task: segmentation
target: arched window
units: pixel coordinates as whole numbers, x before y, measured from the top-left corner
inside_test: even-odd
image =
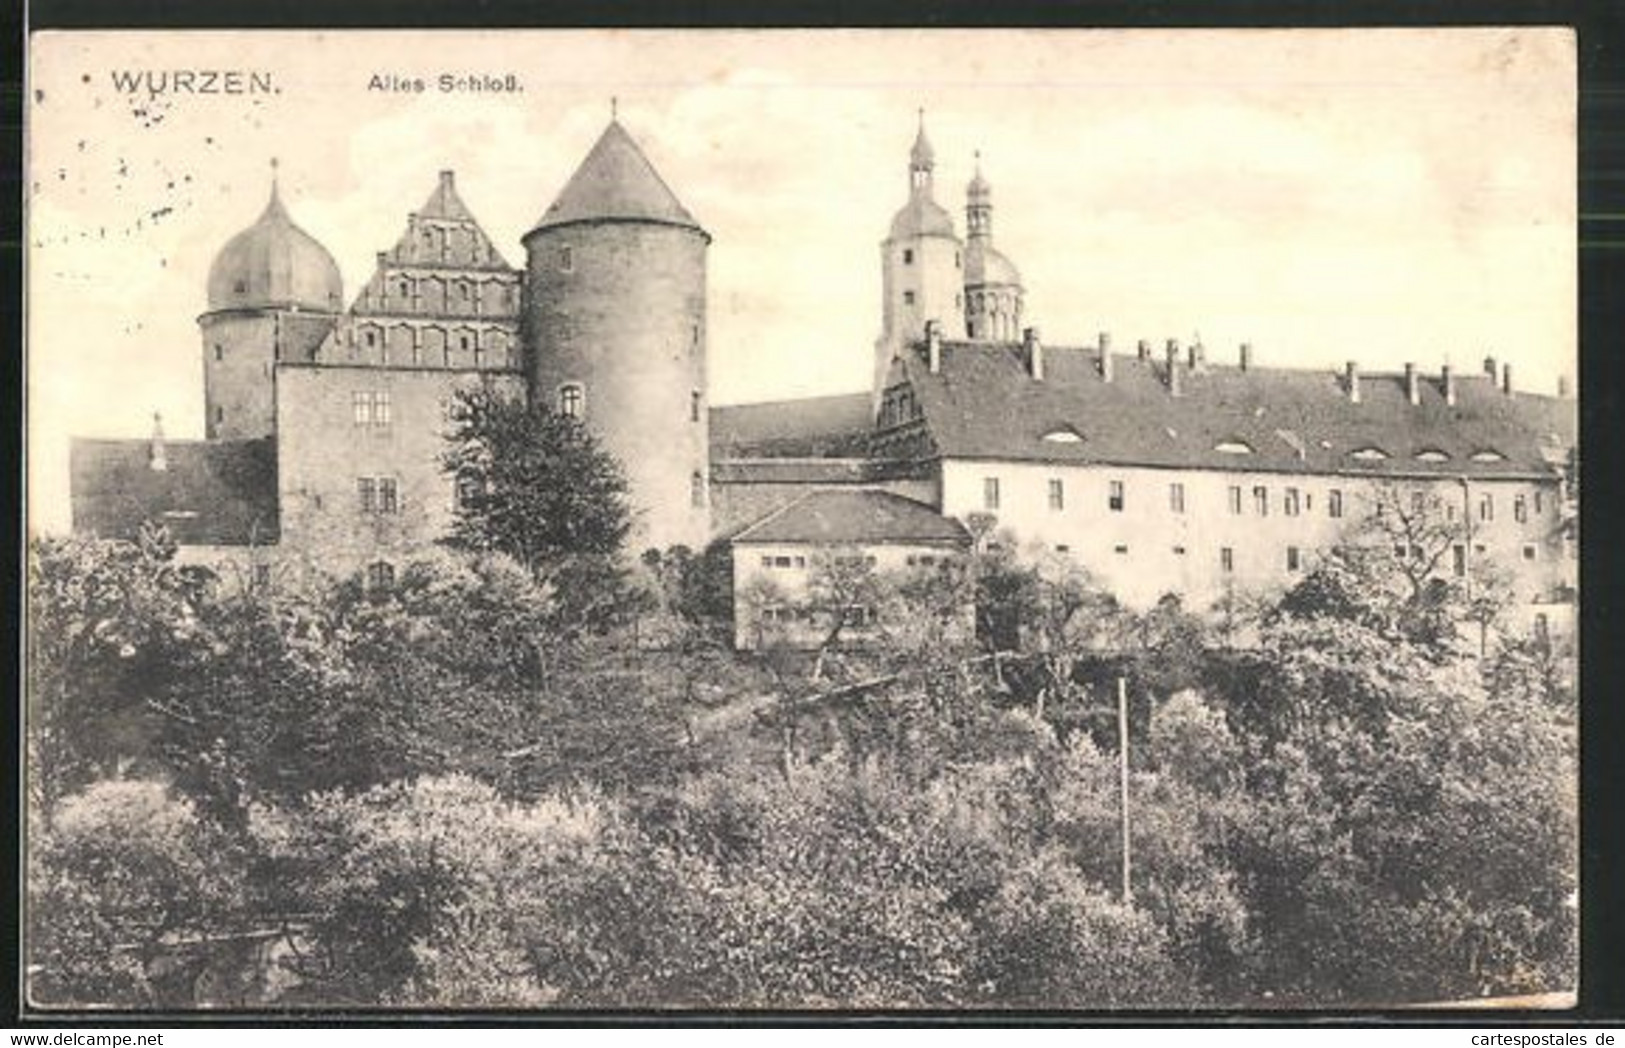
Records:
[[[579,383],[567,383],[559,387],[557,395],[559,414],[567,417],[579,419],[584,415],[584,387]]]

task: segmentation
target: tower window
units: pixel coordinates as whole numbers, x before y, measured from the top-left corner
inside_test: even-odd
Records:
[[[1121,480],[1113,480],[1109,482],[1108,506],[1109,510],[1115,512],[1122,512],[1124,508],[1125,497],[1124,484]]]
[[[241,295],[246,293],[246,282],[242,280],[237,280],[234,284],[234,293]]]
[[[216,406],[215,411],[215,419],[216,423],[222,423],[224,419],[224,409],[220,406]]]
[[[584,387],[578,383],[567,383],[558,388],[558,413],[564,416],[577,419],[581,418],[584,412]]]
[[[911,290],[906,290],[903,294],[903,300],[906,305],[913,305],[915,302],[915,293]]]
[[[558,266],[560,271],[567,272],[573,271],[573,249],[569,246],[562,246],[559,251],[558,258]]]
[[[905,248],[902,253],[902,260],[905,265],[912,264],[914,260],[914,253],[912,249]]]
[[[697,390],[692,390],[690,398],[690,422],[699,422],[701,418],[701,410],[702,396],[701,392]]]
[[[219,344],[215,344],[213,347],[214,360],[218,362],[223,360],[223,347]]]

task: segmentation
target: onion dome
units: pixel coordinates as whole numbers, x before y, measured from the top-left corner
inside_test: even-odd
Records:
[[[978,151],[976,169],[973,179],[967,184],[967,198],[972,206],[990,203],[991,195],[991,188],[989,183],[982,174],[980,163],[980,155]]]
[[[953,221],[948,212],[932,199],[932,174],[934,166],[934,153],[925,132],[922,109],[918,133],[910,154],[910,200],[895,216],[890,226],[890,239],[899,240],[928,235],[955,237]]]
[[[270,202],[254,224],[231,238],[215,257],[208,276],[207,297],[209,311],[254,308],[282,308],[336,313],[342,309],[342,280],[336,261],[319,242],[294,223],[283,207],[274,178]]]
[[[677,198],[627,131],[613,119],[566,185],[531,231],[580,222],[609,221],[637,221],[686,227],[704,233],[702,228]]]

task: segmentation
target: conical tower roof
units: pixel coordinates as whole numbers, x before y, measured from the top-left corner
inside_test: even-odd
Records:
[[[681,226],[704,232],[701,226],[682,205],[623,126],[613,119],[549,208],[531,231],[588,221],[640,221]]]

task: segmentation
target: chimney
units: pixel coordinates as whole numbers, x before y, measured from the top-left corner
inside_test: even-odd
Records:
[[[165,438],[161,421],[161,414],[154,412],[153,417],[153,428],[149,446],[149,466],[152,471],[161,472],[167,471],[167,452]]]
[[[1181,385],[1179,367],[1179,344],[1177,339],[1167,339],[1165,352],[1167,373],[1166,380],[1170,396],[1177,397],[1181,395]]]
[[[1569,383],[1566,376],[1560,375],[1557,379],[1557,396],[1561,399],[1566,399],[1569,395]]]
[[[1040,382],[1044,380],[1044,358],[1039,329],[1032,327],[1023,330],[1023,346],[1030,374],[1033,379]]]
[[[1240,344],[1239,357],[1239,369],[1244,372],[1249,370],[1252,362],[1252,347],[1250,343],[1244,342]]]
[[[1113,380],[1113,363],[1111,351],[1111,338],[1109,332],[1100,332],[1098,337],[1099,355],[1099,371],[1102,381],[1109,382]]]
[[[1445,404],[1452,406],[1456,405],[1456,388],[1453,370],[1449,364],[1444,364],[1441,369],[1441,379]]]
[[[1137,359],[1143,362],[1149,362],[1151,358],[1151,348],[1149,340],[1142,339],[1137,342]]]
[[[1492,381],[1496,378],[1498,369],[1497,364],[1498,362],[1494,356],[1485,356],[1483,366],[1484,372],[1490,376]]]
[[[1513,394],[1513,374],[1512,365],[1509,363],[1502,366],[1502,380],[1501,385],[1503,393],[1509,395]]]
[[[450,170],[441,170],[439,173],[439,183],[442,188],[449,190],[454,189],[454,171]]]
[[[1351,403],[1361,403],[1359,368],[1357,361],[1347,361],[1345,367],[1345,384],[1346,392]]]
[[[1205,370],[1205,347],[1198,341],[1192,343],[1188,348],[1188,368],[1193,373],[1198,373]]]
[[[925,327],[928,358],[929,373],[936,374],[940,372],[941,362],[941,345],[940,326],[937,320],[928,320]]]
[[[1420,389],[1415,364],[1407,361],[1404,365],[1405,388],[1408,402],[1412,405],[1418,405],[1420,401]]]

